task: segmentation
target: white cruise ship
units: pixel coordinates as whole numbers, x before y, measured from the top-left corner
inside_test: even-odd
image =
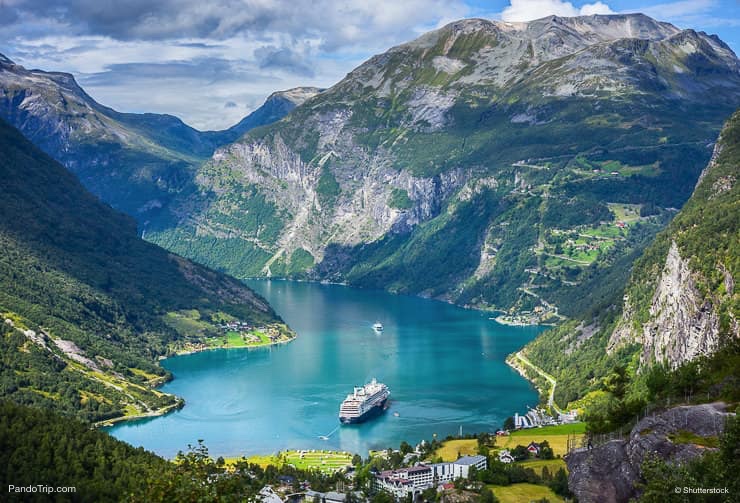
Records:
[[[363,422],[373,416],[382,412],[389,396],[390,392],[386,384],[378,383],[374,377],[370,382],[361,387],[355,387],[353,393],[348,395],[340,406],[339,417],[340,422],[346,424]]]

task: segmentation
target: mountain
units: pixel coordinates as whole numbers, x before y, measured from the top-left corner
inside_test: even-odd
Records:
[[[98,103],[81,88],[70,74],[26,69],[0,54],[0,116],[22,131],[29,139],[77,175],[87,188],[106,202],[144,222],[151,218],[161,217],[173,197],[190,188],[196,166],[211,155],[216,147],[235,141],[247,130],[279,119],[318,89],[304,88],[274,93],[263,106],[228,130],[203,132],[195,130],[172,115],[121,113]]]
[[[552,375],[558,381],[555,398],[562,406],[591,392],[598,392],[602,379],[617,365],[625,366],[632,374],[646,373],[651,366],[664,367],[684,376],[692,392],[698,394],[701,380],[697,371],[686,372],[696,361],[704,361],[698,368],[713,369],[711,389],[707,389],[707,396],[728,399],[724,394],[734,390],[730,400],[737,400],[737,384],[738,344],[740,340],[740,293],[736,286],[740,272],[740,187],[737,182],[740,175],[740,109],[727,122],[716,144],[713,155],[691,197],[665,230],[660,233],[635,263],[617,308],[608,306],[591,316],[585,316],[543,334],[524,349],[526,357]],[[725,352],[718,364],[709,365],[714,355]]]
[[[613,284],[626,281],[628,266],[689,197],[722,123],[740,103],[740,66],[734,53],[719,38],[636,15],[552,17],[526,23],[507,23],[477,19],[457,21],[369,59],[334,86],[304,102],[282,120],[250,131],[234,144],[217,149],[211,160],[200,166],[194,179],[198,190],[176,203],[177,225],[156,223],[146,227],[147,240],[239,277],[270,276],[328,280],[437,298],[471,307],[506,310],[523,315],[525,321],[553,322],[615,300]]]
[[[248,115],[238,123],[227,130],[232,142],[251,129],[276,122],[290,113],[293,109],[324,90],[314,87],[299,87],[282,91],[278,91],[273,93],[268,97],[263,105]]]
[[[236,280],[193,263],[138,238],[135,221],[104,204],[84,189],[75,176],[24,138],[21,133],[0,118],[0,215],[0,248],[0,324],[2,363],[0,370],[0,396],[22,404],[34,404],[92,421],[159,413],[180,405],[182,400],[153,388],[171,375],[156,363],[156,358],[208,336],[221,334],[219,323],[238,320],[256,327],[270,327],[286,339],[293,335],[263,299]]]

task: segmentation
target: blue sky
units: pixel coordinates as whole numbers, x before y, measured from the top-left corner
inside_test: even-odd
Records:
[[[563,16],[631,12],[642,12],[662,21],[718,35],[736,51],[740,50],[740,3],[736,0],[661,0],[657,1],[611,0],[577,1],[549,0],[210,0],[0,0],[0,52],[29,68],[71,72],[94,98],[121,111],[170,113],[201,129],[226,128],[261,104],[272,91],[303,85],[330,86],[368,57],[456,19],[468,17],[524,21],[555,14]]]

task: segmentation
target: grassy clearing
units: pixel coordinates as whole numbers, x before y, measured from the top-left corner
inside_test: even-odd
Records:
[[[575,435],[585,436],[585,423],[575,423],[571,424],[521,430],[514,432],[508,437],[503,437],[500,441],[500,446],[508,449],[512,449],[518,445],[527,445],[531,442],[535,442],[539,443],[545,440],[549,443],[555,455],[565,455],[567,451],[567,442],[569,435]]]
[[[538,428],[519,430],[511,433],[515,437],[517,436],[536,433],[543,435],[582,434],[586,432],[586,422],[577,422],[573,423],[551,426],[545,426]]]
[[[717,436],[702,437],[686,430],[679,430],[668,436],[671,441],[676,444],[692,444],[705,447],[715,448],[719,448],[719,440]]]
[[[457,459],[461,456],[477,454],[478,450],[477,439],[461,439],[457,440],[453,440],[445,441],[441,447],[435,451],[433,457],[441,457],[445,462],[458,460]]]
[[[614,214],[617,221],[621,221],[627,224],[633,223],[640,220],[640,211],[641,205],[637,204],[613,203],[607,203],[608,207]]]
[[[201,319],[200,311],[195,310],[182,310],[174,312],[169,312],[163,316],[163,321],[169,326],[179,333],[191,337],[201,336],[209,330],[213,329],[213,325]]]
[[[247,462],[256,464],[264,468],[271,465],[279,467],[287,464],[303,470],[318,470],[328,473],[343,469],[347,466],[351,464],[352,454],[347,452],[335,451],[290,450],[271,455],[255,455],[244,458],[225,458],[226,465],[233,465],[238,461],[245,459]]]
[[[552,490],[545,486],[525,483],[513,484],[509,486],[497,486],[491,485],[486,487],[491,489],[498,500],[502,503],[523,503],[545,499],[553,503],[560,503],[564,501],[563,498],[555,494]]]
[[[227,332],[224,336],[214,337],[206,339],[207,346],[213,348],[230,348],[253,347],[272,344],[272,342],[267,335],[257,330],[242,333],[233,331]]]
[[[159,381],[164,377],[153,374],[147,372],[141,369],[133,367],[127,367],[132,373],[141,377],[145,379],[150,382],[155,382]]]
[[[520,462],[518,464],[525,468],[530,468],[534,470],[538,475],[542,475],[542,469],[546,467],[551,474],[556,473],[561,467],[567,471],[567,467],[565,462],[563,459],[541,460],[534,459]]]

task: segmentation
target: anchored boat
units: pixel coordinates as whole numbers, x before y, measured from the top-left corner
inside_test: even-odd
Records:
[[[340,406],[339,417],[340,422],[344,424],[360,423],[382,412],[390,394],[388,387],[382,383],[378,383],[374,377],[370,382],[361,387],[355,387],[353,393],[348,395]]]

